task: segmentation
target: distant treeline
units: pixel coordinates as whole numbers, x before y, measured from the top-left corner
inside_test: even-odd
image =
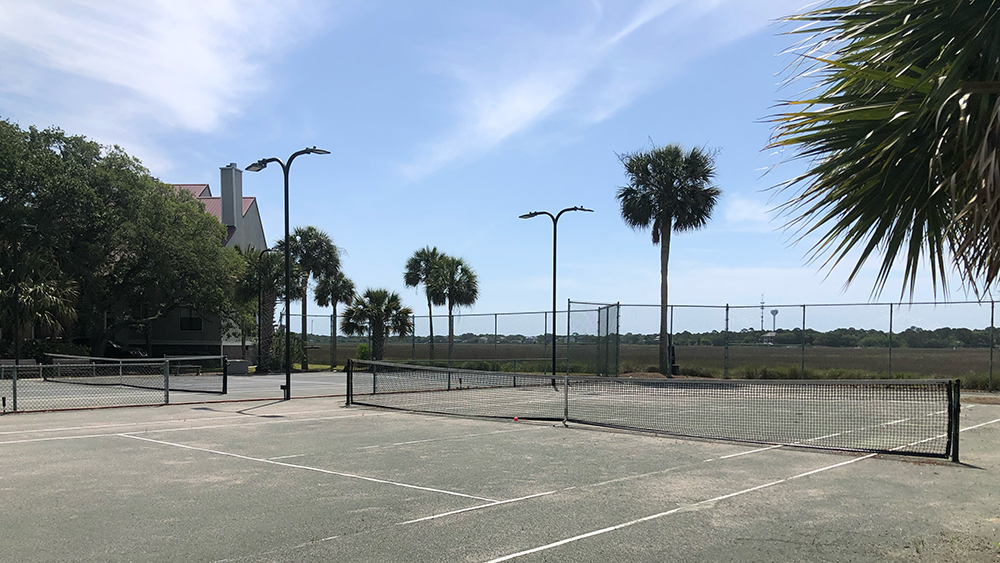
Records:
[[[943,328],[928,330],[917,327],[911,327],[891,335],[893,347],[926,348],[989,348],[991,341],[991,329]],[[805,329],[804,339],[806,346],[847,347],[888,347],[890,343],[888,332],[872,329],[841,328],[825,332]],[[802,345],[804,332],[800,329],[769,331],[745,330],[727,333],[729,345],[766,345],[787,346]],[[723,332],[715,331],[703,333],[693,333],[685,331],[674,335],[674,345],[690,346],[694,345],[721,346],[725,344],[727,337]],[[638,344],[653,343],[642,341],[648,335],[622,335],[622,343]]]
[[[721,331],[699,332],[682,331],[672,335],[676,346],[724,346],[728,340],[728,345],[801,346],[803,342],[803,331],[799,329],[769,331],[743,330],[726,333]],[[991,340],[991,329],[943,328],[928,330],[917,327],[911,327],[892,335],[892,347],[927,348],[989,348]],[[867,347],[889,347],[889,332],[871,329],[840,328],[825,332],[806,329],[804,335],[805,345],[846,348]],[[535,344],[552,343],[551,334],[525,335],[518,334],[504,335],[464,333],[455,337],[455,342],[463,344],[493,344],[495,339],[500,344]],[[622,345],[656,345],[659,339],[658,334],[645,334],[625,333],[619,338]],[[569,338],[572,345],[597,344],[597,336],[575,333]],[[408,337],[392,340],[422,344],[429,343],[427,336]],[[309,334],[310,343],[324,344],[329,342],[329,336]],[[341,335],[337,338],[339,343],[358,343],[366,339]],[[435,335],[435,343],[447,343],[447,337]],[[559,335],[556,341],[560,344],[565,344],[565,336]]]

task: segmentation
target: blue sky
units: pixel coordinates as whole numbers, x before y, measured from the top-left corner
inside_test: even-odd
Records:
[[[466,259],[479,274],[481,297],[473,312],[547,310],[551,305],[551,222],[545,218],[519,220],[521,213],[583,205],[596,213],[567,213],[559,222],[559,299],[632,303],[658,303],[659,253],[647,232],[635,232],[622,223],[614,194],[626,181],[616,154],[669,143],[718,149],[716,181],[724,195],[707,229],[673,237],[669,277],[672,303],[701,304],[807,303],[869,302],[876,266],[867,267],[846,291],[847,266],[829,271],[807,261],[809,244],[797,243],[771,210],[788,196],[767,189],[802,170],[801,164],[777,165],[786,157],[764,151],[772,128],[765,121],[777,101],[797,96],[805,84],[782,85],[791,56],[782,54],[794,42],[774,20],[806,8],[804,0],[531,1],[443,2],[108,0],[97,1],[37,0],[0,5],[0,116],[25,126],[56,126],[110,145],[121,145],[166,183],[209,183],[218,192],[219,167],[236,161],[242,168],[263,157],[283,157],[313,144],[333,154],[297,158],[291,171],[291,226],[314,225],[328,232],[344,251],[343,270],[361,288],[376,286],[396,290],[420,314],[422,296],[402,283],[402,269],[411,252],[428,244]],[[282,175],[274,166],[260,173],[244,173],[244,195],[257,196],[269,241],[282,234]],[[914,299],[933,300],[929,276],[923,275]],[[899,276],[890,282],[879,300],[900,300]],[[953,280],[950,299],[967,298]]]

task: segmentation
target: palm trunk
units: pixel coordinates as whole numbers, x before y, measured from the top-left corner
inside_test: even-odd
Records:
[[[376,361],[380,361],[383,359],[385,340],[385,333],[384,322],[380,322],[375,325],[371,333],[372,347],[372,358]]]
[[[430,344],[430,354],[429,358],[431,361],[432,366],[435,355],[434,350],[434,341],[433,320],[433,316],[431,299],[429,295],[427,297],[427,302],[429,315],[428,318],[429,322]]]
[[[448,306],[449,327],[448,346],[448,367],[451,368],[453,364],[454,329],[453,316],[453,303],[449,297]]]
[[[269,292],[263,296],[262,300],[261,321],[261,333],[259,337],[257,365],[258,367],[256,373],[266,373],[270,364],[274,333],[274,323],[273,314],[275,311],[275,304],[278,297],[277,292]]]
[[[671,363],[668,324],[669,301],[668,296],[668,265],[670,240],[672,221],[666,221],[661,228],[660,242],[661,290],[660,324],[659,337],[659,372],[664,375],[671,376]]]
[[[308,281],[302,285],[302,313],[301,332],[302,358],[301,367],[302,371],[308,370],[307,345],[308,341],[307,326],[308,285]]]

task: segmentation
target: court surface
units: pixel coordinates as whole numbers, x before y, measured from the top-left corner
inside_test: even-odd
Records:
[[[962,413],[961,464],[894,457],[852,455],[670,438],[552,424],[472,420],[344,406],[339,398],[235,402],[7,415],[0,418],[0,561],[526,561],[998,561],[1000,547],[1000,405],[964,404]]]

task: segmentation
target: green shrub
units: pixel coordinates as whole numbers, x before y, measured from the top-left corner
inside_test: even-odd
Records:
[[[371,360],[371,349],[367,343],[360,343],[357,348],[357,354],[356,352],[357,359],[362,360]]]

